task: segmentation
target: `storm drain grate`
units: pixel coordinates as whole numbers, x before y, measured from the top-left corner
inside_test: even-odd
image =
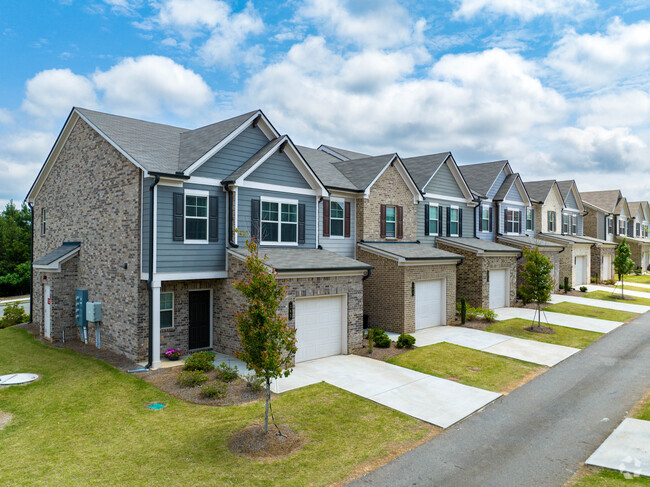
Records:
[[[37,374],[29,373],[16,373],[14,374],[9,374],[0,376],[0,386],[11,385],[16,385],[28,383],[32,382],[39,377]]]
[[[154,402],[148,406],[149,409],[156,410],[160,410],[164,408],[166,406],[163,404],[158,402]]]

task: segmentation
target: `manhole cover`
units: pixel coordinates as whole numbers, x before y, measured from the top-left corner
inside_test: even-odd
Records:
[[[5,375],[0,376],[0,386],[7,385],[14,385],[27,383],[31,382],[35,380],[39,377],[37,374],[27,373],[18,373]]]

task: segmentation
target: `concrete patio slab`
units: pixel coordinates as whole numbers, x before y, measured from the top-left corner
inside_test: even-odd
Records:
[[[586,464],[597,466],[628,473],[636,476],[641,475],[650,477],[650,421],[626,418],[587,460]]]
[[[373,359],[352,355],[330,357],[297,364],[291,376],[276,380],[273,385],[274,392],[282,392],[306,385],[323,381],[340,388],[374,401],[435,425],[446,428],[498,398],[500,394],[460,384]]]
[[[646,306],[608,301],[558,294],[552,294],[550,302],[554,303],[566,302],[584,305],[604,308],[641,314],[650,311],[650,306]]]
[[[581,350],[576,348],[517,338],[510,338],[512,339],[497,344],[491,347],[484,349],[483,351],[525,361],[552,367],[566,359]]]
[[[542,311],[542,322],[577,329],[602,333],[608,333],[615,329],[623,324],[623,322],[619,322],[564,314],[551,312],[546,312]],[[497,317],[500,321],[514,318],[520,318],[532,321],[535,317],[536,313],[534,309],[509,307],[496,309]]]
[[[215,353],[214,361],[215,367],[223,362],[224,362],[231,367],[237,368],[240,375],[249,373],[246,364],[242,361],[230,355],[225,354],[221,353]]]

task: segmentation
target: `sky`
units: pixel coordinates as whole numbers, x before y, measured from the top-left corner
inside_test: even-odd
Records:
[[[420,2],[413,0],[324,0],[232,1],[210,0],[62,0],[15,2],[0,2],[0,204],[23,200],[55,141],[73,105],[192,129],[260,108],[279,131],[300,145],[326,144],[375,155],[397,152],[402,157],[451,151],[459,165],[507,159],[525,181],[544,179],[575,179],[581,191],[621,189],[628,200],[650,200],[650,3],[645,0],[447,0]]]

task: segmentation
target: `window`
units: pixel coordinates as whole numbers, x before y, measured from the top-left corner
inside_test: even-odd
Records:
[[[547,226],[548,232],[555,232],[556,230],[556,213],[552,211],[548,211],[547,214]]]
[[[160,328],[170,328],[174,326],[173,321],[173,293],[160,293]]]
[[[534,216],[533,209],[531,208],[527,208],[526,211],[526,230],[531,232],[534,228]]]
[[[636,223],[636,236],[640,236],[641,232],[641,227],[640,223]]]
[[[47,209],[43,208],[41,214],[41,234],[44,235],[46,234],[46,210]]]
[[[577,215],[572,215],[571,218],[571,232],[573,235],[577,235],[578,233],[578,220]]]
[[[439,235],[439,230],[438,226],[439,224],[439,206],[430,204],[429,207],[429,235]]]
[[[459,236],[459,209],[456,207],[450,207],[450,220],[449,224],[450,236]]]
[[[185,241],[193,241],[208,242],[208,192],[193,192],[188,190],[185,194]]]
[[[511,209],[506,209],[506,233],[520,233],[520,214],[519,210]]]
[[[330,236],[344,237],[344,202],[340,201],[330,200]]]
[[[569,215],[565,214],[562,214],[562,233],[564,234],[568,234],[569,232]]]
[[[619,235],[625,235],[625,221],[622,219],[620,219],[619,222]]]
[[[396,238],[396,206],[386,206],[386,238]]]
[[[608,217],[607,220],[607,233],[609,234],[613,234],[614,228],[613,218],[612,217]]]
[[[261,205],[261,218],[262,228],[261,239],[262,243],[270,243],[297,244],[298,228],[298,207],[297,202],[290,202],[262,200]]]
[[[488,206],[481,206],[481,227],[482,231],[487,232],[489,232],[491,227],[490,216],[490,207]]]

